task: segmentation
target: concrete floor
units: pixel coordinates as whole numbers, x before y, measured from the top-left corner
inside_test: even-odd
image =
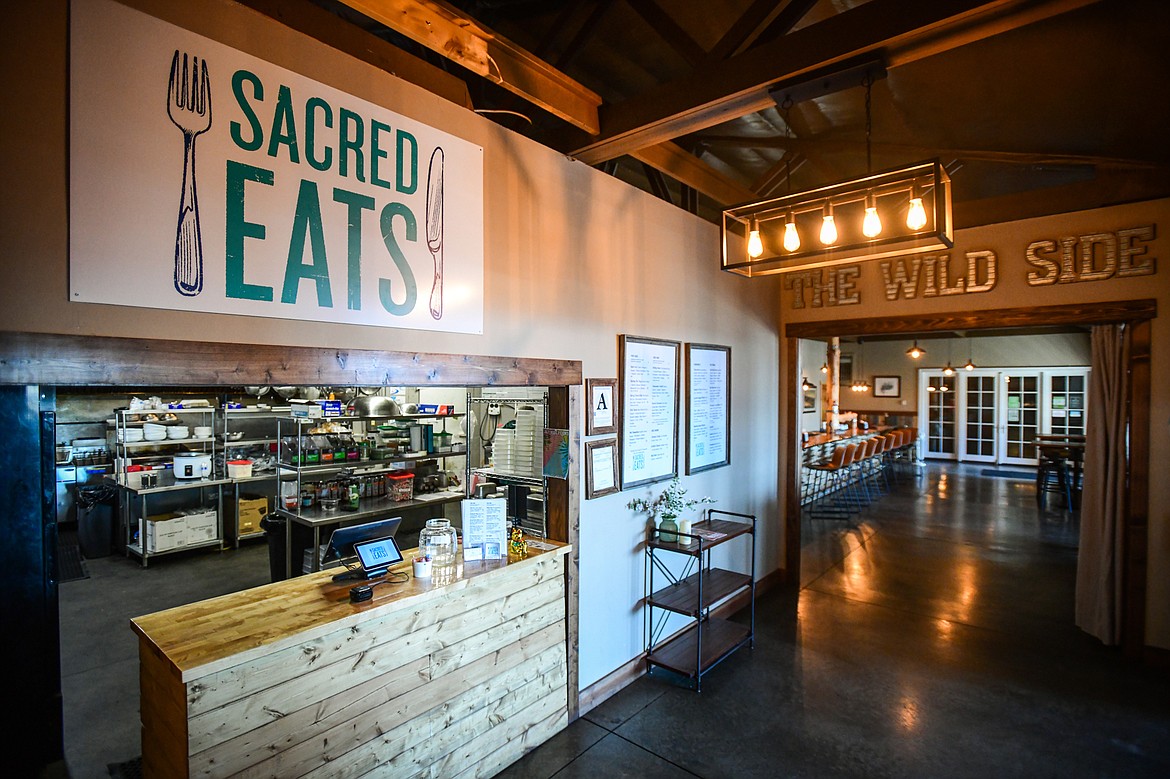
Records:
[[[1061,510],[1038,511],[1031,482],[981,476],[979,466],[932,465],[853,521],[804,522],[800,592],[770,592],[758,602],[756,648],[738,652],[706,676],[698,695],[663,674],[641,678],[504,772],[502,777],[607,777],[1161,777],[1170,776],[1170,681],[1129,664],[1072,625],[1078,522]]]
[[[980,476],[980,466],[930,465],[853,521],[804,522],[800,592],[769,592],[758,604],[756,649],[742,649],[706,676],[699,695],[659,671],[634,683],[501,774],[506,777],[750,777],[812,776],[917,777],[1137,777],[1170,775],[1170,680],[1127,662],[1072,626],[1077,520],[1057,508],[1038,512],[1031,482]],[[256,541],[238,550],[159,557],[146,569],[119,556],[86,561],[91,578],[61,585],[62,664],[67,762],[73,779],[107,777],[107,766],[140,755],[136,645],[127,620],[132,616],[263,583],[268,579],[267,546]]]

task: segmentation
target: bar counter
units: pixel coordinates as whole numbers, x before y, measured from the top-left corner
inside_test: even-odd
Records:
[[[804,450],[859,438],[866,438],[895,429],[890,426],[877,426],[864,429],[852,427],[840,432],[826,432],[811,434],[807,440],[801,445]]]
[[[421,580],[378,584],[372,601],[350,604],[349,589],[360,582],[332,582],[332,569],[136,618],[131,623],[139,638],[143,776],[297,776],[378,775],[484,776],[494,774],[566,726],[568,706],[565,590],[568,545],[545,542],[555,547],[520,560],[458,563],[446,582]],[[410,572],[409,561],[391,569]]]

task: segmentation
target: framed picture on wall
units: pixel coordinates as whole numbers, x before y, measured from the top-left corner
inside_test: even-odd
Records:
[[[619,335],[619,388],[620,484],[622,489],[677,477],[680,343],[675,341],[628,335]]]
[[[873,386],[873,397],[897,398],[900,397],[900,390],[901,376],[875,376]]]
[[[730,385],[731,347],[697,343],[687,343],[685,349],[687,410],[686,423],[686,473],[690,474],[730,465]]]
[[[586,436],[616,433],[617,428],[616,389],[617,380],[613,378],[587,378],[585,382],[585,393],[587,405],[586,414]]]
[[[619,492],[617,443],[615,438],[609,438],[585,442],[586,478],[586,500],[602,496]]]
[[[819,388],[814,386],[802,390],[802,396],[803,400],[802,407],[804,413],[812,413],[817,411]]]

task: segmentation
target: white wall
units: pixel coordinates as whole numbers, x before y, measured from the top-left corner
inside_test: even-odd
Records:
[[[485,325],[482,337],[81,304],[68,302],[67,161],[67,4],[60,0],[13,7],[0,38],[7,62],[19,64],[0,81],[0,102],[8,108],[0,119],[0,185],[8,194],[0,225],[0,255],[5,281],[0,287],[0,330],[96,335],[500,355],[580,360],[586,377],[616,377],[619,332],[732,346],[732,466],[683,479],[694,493],[718,496],[722,508],[760,514],[762,531],[756,571],[762,575],[778,567],[781,544],[777,495],[778,347],[774,307],[779,285],[769,280],[747,280],[719,271],[718,228],[588,167],[510,133],[468,111],[300,35],[256,13],[223,0],[179,4],[153,0],[127,3],[202,34],[482,145],[485,150]],[[642,652],[643,521],[624,508],[631,493],[581,503],[580,653],[583,688]]]

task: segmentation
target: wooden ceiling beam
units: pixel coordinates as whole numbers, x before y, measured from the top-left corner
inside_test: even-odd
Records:
[[[600,111],[604,128],[599,137],[569,153],[589,165],[703,129],[774,105],[768,90],[778,85],[798,82],[811,73],[864,57],[884,56],[887,62],[905,63],[912,56],[924,56],[973,42],[1005,30],[1066,12],[1099,0],[995,0],[991,2],[960,0],[940,4],[935,0],[874,0],[714,65]]]
[[[693,66],[697,66],[706,57],[706,51],[654,0],[626,0],[627,4],[652,27],[657,34],[662,38],[679,54]]]
[[[873,151],[884,155],[919,158],[939,158],[1026,165],[1064,165],[1146,169],[1165,168],[1165,164],[1154,161],[1077,154],[943,148],[891,143],[872,143]],[[693,136],[693,141],[708,146],[724,146],[755,149],[780,149],[807,154],[824,153],[864,153],[865,140],[851,140],[785,137],[780,135],[763,137],[714,135]]]
[[[607,13],[614,0],[599,0],[571,40],[557,58],[557,67],[565,67],[570,60],[574,58],[593,34],[602,17]]]
[[[630,156],[670,176],[680,182],[708,196],[721,205],[727,206],[755,200],[757,196],[754,191],[726,176],[672,141],[635,150]]]
[[[467,85],[463,80],[340,18],[336,15],[306,0],[237,0],[243,5],[288,27],[393,75],[423,88],[443,98],[469,109],[473,108]]]
[[[708,64],[724,60],[749,48],[772,23],[785,7],[783,3],[779,3],[774,0],[754,0],[711,49],[704,64]],[[790,0],[790,5],[797,0]]]
[[[478,23],[454,7],[440,0],[339,0],[345,5],[371,18],[536,105],[591,135],[599,133],[598,108],[602,102],[600,96],[524,49]]]

